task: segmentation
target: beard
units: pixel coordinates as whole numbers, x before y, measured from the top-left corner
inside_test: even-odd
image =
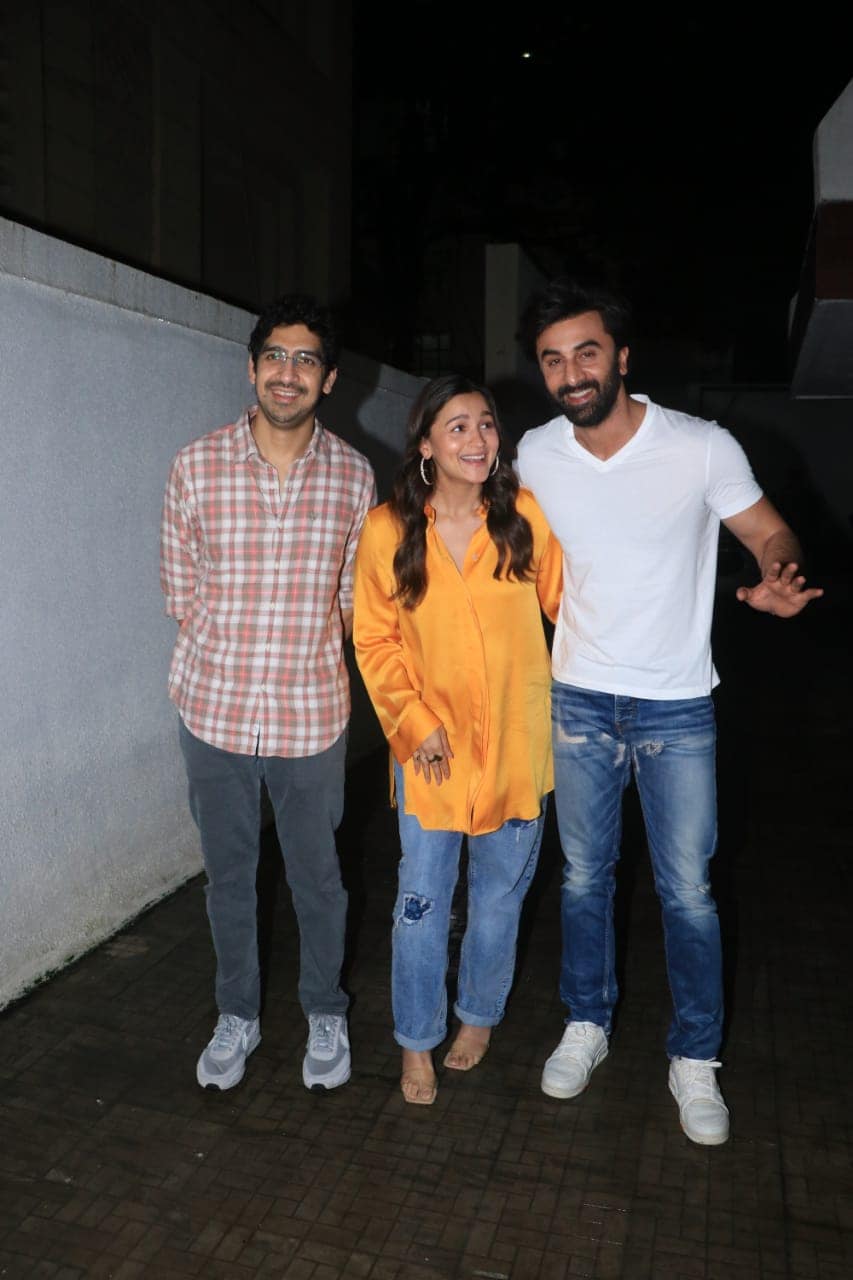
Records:
[[[574,386],[566,384],[558,388],[553,397],[569,422],[578,427],[587,428],[598,426],[608,417],[615,405],[622,385],[622,377],[618,365],[618,357],[614,355],[614,361],[603,383],[591,379]],[[572,405],[568,400],[569,394],[588,389],[594,390],[596,394],[582,405]]]
[[[286,405],[276,401],[271,392],[270,384],[266,384],[259,389],[256,383],[256,396],[259,408],[270,427],[283,431],[300,429],[306,421],[313,420],[321,395],[312,395],[311,390],[303,386],[296,388],[300,393],[296,399]]]

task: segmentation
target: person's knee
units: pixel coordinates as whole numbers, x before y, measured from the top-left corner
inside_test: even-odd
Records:
[[[205,891],[208,894],[226,895],[237,899],[248,897],[254,898],[256,886],[257,860],[247,859],[243,861],[232,858],[209,859],[205,857],[204,864],[206,878]]]
[[[698,879],[694,881],[681,880],[658,889],[662,908],[665,913],[670,914],[697,916],[716,916],[717,910],[710,881],[706,879]]]
[[[411,927],[419,924],[434,911],[434,901],[430,897],[412,892],[405,892],[402,897],[395,923],[401,926]]]
[[[589,895],[591,893],[611,893],[615,884],[615,875],[616,859],[600,862],[595,862],[573,857],[567,855],[564,865],[563,880],[563,890],[569,897]]]

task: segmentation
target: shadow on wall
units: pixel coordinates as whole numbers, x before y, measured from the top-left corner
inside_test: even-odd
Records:
[[[539,390],[535,385],[518,377],[506,377],[491,381],[490,388],[494,394],[502,427],[516,445],[527,430],[543,424],[555,416],[557,409],[543,389]]]
[[[341,354],[339,376],[334,388],[321,410],[322,420],[367,457],[374,469],[380,502],[387,499],[403,451],[406,423],[411,405],[425,380],[348,351]]]

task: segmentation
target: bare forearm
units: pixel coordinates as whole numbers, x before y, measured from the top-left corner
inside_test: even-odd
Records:
[[[803,554],[801,546],[795,534],[789,527],[785,526],[772,534],[766,539],[762,547],[756,551],[756,557],[762,578],[766,576],[770,568],[775,564],[782,566],[796,564],[801,571],[803,566]]]
[[[754,557],[763,579],[775,563],[782,567],[791,564],[801,567],[802,549],[798,539],[781,515],[766,497],[762,497],[757,503],[743,512],[724,521],[725,525]]]

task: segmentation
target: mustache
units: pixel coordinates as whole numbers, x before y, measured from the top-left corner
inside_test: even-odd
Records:
[[[557,398],[561,399],[566,397],[570,394],[583,392],[589,390],[593,390],[600,392],[601,388],[599,383],[593,379],[588,381],[576,384],[563,384],[557,390],[556,394]]]

